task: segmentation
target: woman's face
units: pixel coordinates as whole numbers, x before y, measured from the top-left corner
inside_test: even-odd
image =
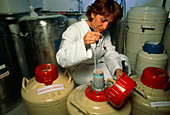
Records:
[[[110,14],[108,17],[104,17],[104,16],[98,14],[96,15],[95,16],[93,12],[91,15],[93,19],[91,23],[91,27],[95,30],[94,31],[98,32],[102,32],[104,30],[108,28],[112,21],[112,17]]]

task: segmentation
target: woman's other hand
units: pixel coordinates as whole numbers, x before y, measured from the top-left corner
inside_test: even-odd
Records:
[[[122,70],[118,68],[117,70],[116,68],[116,75],[117,79],[119,79],[123,73],[123,71]]]

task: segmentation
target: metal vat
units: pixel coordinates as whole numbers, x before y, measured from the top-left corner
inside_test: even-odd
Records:
[[[0,115],[3,114],[4,114],[13,109],[21,102],[20,94],[22,77],[19,68],[19,66],[16,54],[14,49],[14,45],[9,28],[6,22],[2,21],[0,21],[0,59]]]
[[[61,36],[64,30],[66,29],[67,25],[67,17],[63,15],[54,13],[39,13],[39,16],[35,17],[25,16],[20,19],[19,22],[20,29],[24,40],[24,46],[25,44],[24,50],[26,54],[27,61],[29,70],[32,76],[34,75],[34,71],[36,67],[37,66],[41,64],[49,63],[53,64],[57,66],[57,68],[60,68],[56,61],[55,55],[59,48],[61,40]]]

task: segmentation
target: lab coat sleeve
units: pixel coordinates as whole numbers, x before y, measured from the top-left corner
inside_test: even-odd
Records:
[[[75,26],[70,26],[72,27],[68,27],[66,31],[63,33],[62,37],[62,41],[60,45],[60,48],[56,55],[56,58],[59,65],[65,68],[68,67],[81,63],[83,61],[88,59],[92,57],[92,52],[91,48],[89,48],[87,49],[84,44],[83,38],[86,33],[86,32],[79,31],[81,30]]]
[[[111,36],[110,38],[109,33],[107,37],[106,36],[107,40],[106,38],[105,43],[106,51],[107,51],[104,56],[104,60],[106,64],[112,75],[112,77],[116,69],[120,68],[121,70],[122,68],[121,58],[119,53],[115,51],[115,45],[114,47],[111,43]]]

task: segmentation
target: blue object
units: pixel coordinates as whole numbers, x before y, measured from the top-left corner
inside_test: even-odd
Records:
[[[95,78],[103,78],[104,77],[103,72],[101,69],[95,69],[93,74]]]
[[[164,51],[164,46],[162,42],[146,41],[148,42],[145,42],[144,46],[143,47],[143,51],[144,51],[150,54],[162,54]]]

